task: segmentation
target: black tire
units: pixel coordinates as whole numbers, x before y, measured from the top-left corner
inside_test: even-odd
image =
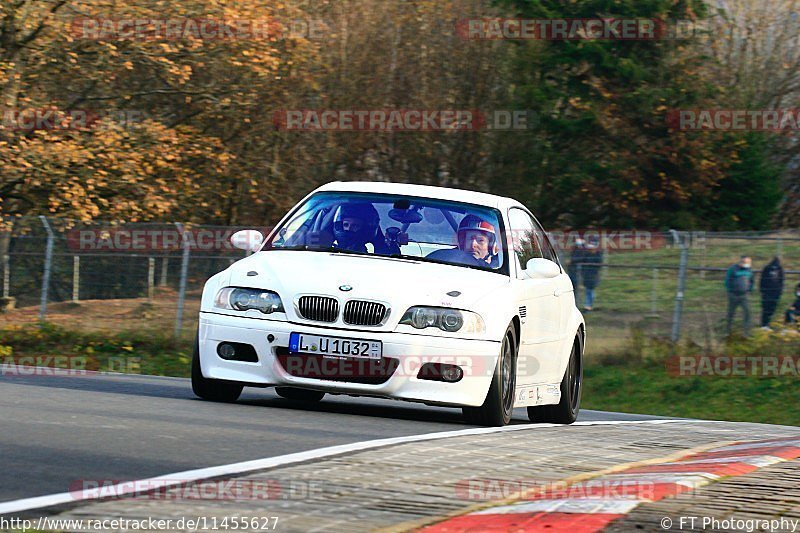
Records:
[[[228,403],[235,402],[241,394],[244,386],[238,383],[229,381],[215,379],[205,378],[202,374],[199,355],[199,341],[196,339],[192,360],[191,373],[192,391],[199,397],[205,400],[211,401]]]
[[[517,348],[515,330],[510,324],[502,341],[500,353],[491,384],[485,402],[479,407],[466,407],[462,408],[464,419],[471,424],[485,426],[505,426],[510,422],[515,398],[515,369]]]
[[[286,387],[276,387],[275,390],[278,395],[289,400],[305,402],[318,402],[322,400],[326,393],[320,391],[301,389]]]
[[[561,383],[561,398],[560,403],[555,405],[535,406],[527,408],[529,420],[533,422],[542,422],[562,424],[571,424],[576,421],[580,408],[583,374],[583,345],[582,338],[579,334],[574,341],[570,356],[570,360]]]

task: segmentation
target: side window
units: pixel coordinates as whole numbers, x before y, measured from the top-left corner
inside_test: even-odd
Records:
[[[549,240],[546,233],[536,220],[534,220],[534,225],[537,239],[540,244],[544,258],[548,259],[558,264],[558,257]]]
[[[534,220],[523,210],[516,208],[512,208],[509,213],[509,219],[512,244],[521,268],[524,269],[528,261],[532,258],[540,258],[544,257],[542,252],[541,243],[536,234],[537,232]]]

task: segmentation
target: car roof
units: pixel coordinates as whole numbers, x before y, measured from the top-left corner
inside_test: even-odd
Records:
[[[394,194],[455,201],[469,203],[496,208],[501,208],[522,205],[518,201],[504,197],[485,193],[461,189],[401,183],[381,182],[335,181],[319,187],[316,191],[365,192],[375,193]]]

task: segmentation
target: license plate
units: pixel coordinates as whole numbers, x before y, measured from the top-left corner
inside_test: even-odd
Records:
[[[290,334],[289,353],[305,353],[357,358],[378,359],[382,358],[382,341],[371,341],[349,338],[323,336],[304,334],[295,332]]]

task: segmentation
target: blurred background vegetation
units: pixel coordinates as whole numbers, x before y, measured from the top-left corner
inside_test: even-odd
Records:
[[[381,0],[291,1],[227,0],[2,0],[0,11],[0,105],[4,109],[88,110],[100,113],[134,111],[144,118],[131,124],[76,131],[20,131],[0,126],[0,215],[45,214],[82,220],[179,221],[225,224],[270,224],[314,186],[335,179],[388,180],[470,188],[514,196],[536,211],[547,227],[632,227],[733,230],[796,226],[800,202],[796,133],[675,132],[665,119],[671,109],[764,109],[796,107],[800,68],[798,1],[725,0],[707,5],[697,0],[419,0],[396,2]],[[527,131],[435,132],[289,132],[276,130],[272,113],[287,109],[529,109],[536,118]],[[636,17],[695,21],[695,31],[685,38],[654,41],[528,41],[464,40],[454,28],[460,19],[495,16],[537,18]],[[75,21],[86,17],[102,19],[199,18],[322,22],[320,35],[280,35],[270,39],[214,40],[100,40],[80,38],[73,30]]]

